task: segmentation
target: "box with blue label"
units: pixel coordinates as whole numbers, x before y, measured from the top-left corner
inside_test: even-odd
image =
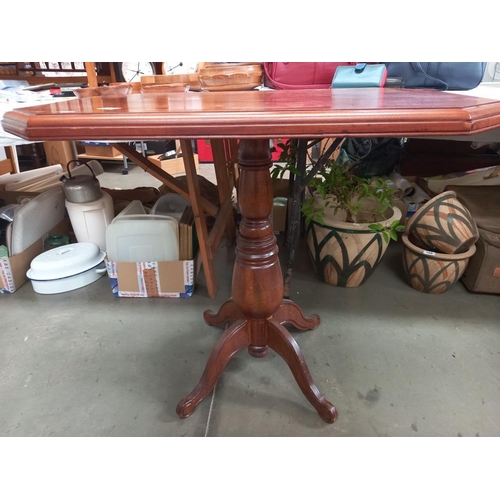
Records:
[[[118,297],[153,297],[176,298],[190,298],[194,292],[195,283],[201,264],[199,252],[194,260],[175,261],[143,262],[122,262],[106,261],[107,270],[110,280],[113,294]]]

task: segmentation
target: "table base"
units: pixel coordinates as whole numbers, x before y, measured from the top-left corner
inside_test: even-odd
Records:
[[[278,310],[272,318],[261,320],[253,320],[244,317],[233,300],[229,298],[216,314],[211,311],[205,311],[204,316],[206,322],[212,326],[222,326],[232,321],[213,349],[201,379],[192,392],[177,405],[177,412],[180,417],[185,418],[191,415],[202,400],[211,392],[227,363],[237,352],[244,348],[248,348],[249,354],[257,358],[266,356],[270,348],[282,357],[288,365],[297,383],[305,396],[326,422],[333,423],[337,418],[337,412],[334,406],[325,399],[314,384],[305,360],[297,343],[290,333],[283,325],[290,324],[301,330],[311,330],[319,326],[320,320],[319,315],[304,316],[299,306],[290,300],[283,300]]]
[[[337,419],[337,411],[321,394],[312,379],[304,358],[296,341],[283,325],[291,324],[301,330],[310,330],[318,326],[320,321],[318,316],[305,317],[299,306],[289,300],[283,300],[283,278],[278,255],[279,251],[270,216],[274,204],[269,170],[272,165],[268,139],[245,139],[240,142],[238,161],[240,173],[238,184],[238,201],[242,217],[239,228],[232,284],[232,298],[224,303],[217,313],[206,311],[204,317],[209,325],[220,326],[231,323],[214,347],[200,381],[191,393],[178,404],[177,413],[184,418],[192,414],[196,407],[213,389],[224,368],[233,355],[245,347],[253,357],[264,357],[272,349],[286,361],[303,393],[324,420],[331,423]]]

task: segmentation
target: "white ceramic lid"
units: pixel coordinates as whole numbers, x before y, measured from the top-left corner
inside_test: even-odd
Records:
[[[95,243],[85,242],[60,246],[42,253],[33,259],[31,263],[31,267],[26,274],[29,279],[40,280],[45,280],[58,279],[75,275],[86,271],[100,264],[104,259],[105,254]]]

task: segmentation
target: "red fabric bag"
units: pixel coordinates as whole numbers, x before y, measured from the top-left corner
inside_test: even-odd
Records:
[[[265,82],[266,86],[275,89],[325,89],[330,88],[337,67],[344,66],[356,65],[356,62],[264,62]]]

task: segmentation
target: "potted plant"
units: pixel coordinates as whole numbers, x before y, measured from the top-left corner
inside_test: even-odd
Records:
[[[309,174],[305,198],[300,209],[305,218],[307,245],[319,279],[336,286],[353,287],[363,284],[373,272],[383,257],[391,239],[397,241],[397,232],[405,229],[400,223],[401,211],[395,206],[397,202],[396,191],[389,180],[382,178],[366,178],[356,175],[354,162],[341,162],[331,159],[328,154],[327,160],[323,154],[318,161],[314,162],[309,158],[306,167],[306,171],[316,170],[314,175]],[[296,175],[301,175],[296,167],[296,145],[294,141],[289,141],[283,144],[278,144],[283,150],[279,160],[286,165],[277,165],[272,174],[273,177],[282,177],[286,171]]]

